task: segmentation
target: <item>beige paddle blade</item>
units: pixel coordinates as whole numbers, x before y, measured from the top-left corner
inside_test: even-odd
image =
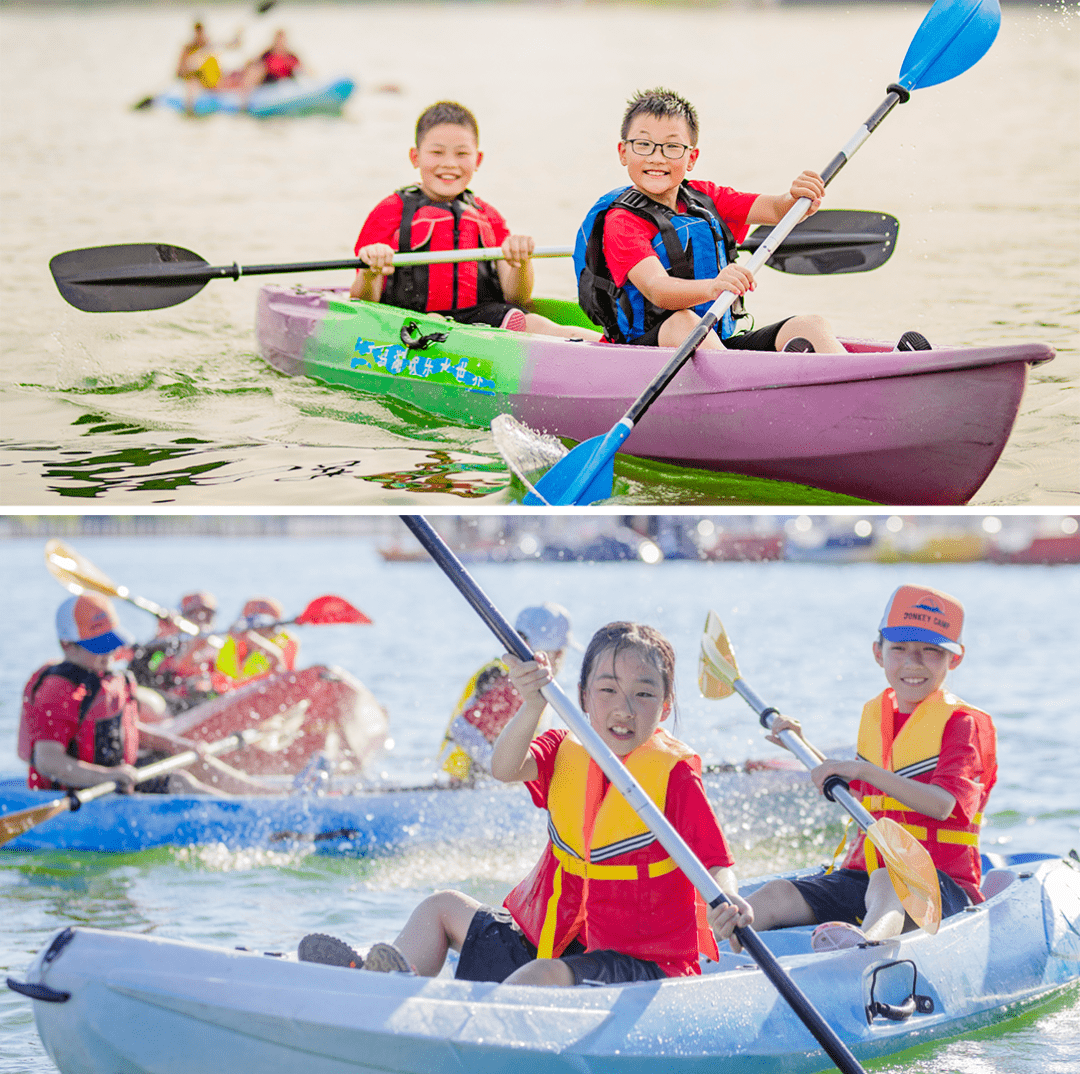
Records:
[[[70,798],[64,797],[36,807],[32,807],[0,817],[0,847],[38,825],[69,810],[71,806]]]
[[[895,891],[907,914],[927,933],[936,934],[941,921],[941,898],[937,871],[927,850],[907,830],[890,818],[882,818],[875,821],[866,831],[866,838],[872,842],[887,869]]]
[[[57,539],[50,539],[45,546],[45,561],[47,568],[54,577],[72,593],[77,594],[90,590],[112,597],[122,596],[117,586],[102,572],[94,565]]]
[[[723,699],[731,696],[734,691],[733,682],[740,677],[735,657],[724,627],[719,617],[714,611],[709,611],[701,640],[698,667],[698,681],[701,694],[706,698]]]

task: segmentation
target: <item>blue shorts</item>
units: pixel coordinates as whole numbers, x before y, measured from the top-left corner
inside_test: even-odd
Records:
[[[526,937],[506,909],[481,906],[474,914],[461,949],[455,978],[464,980],[502,982],[520,967],[536,959],[538,950]],[[587,953],[579,940],[574,938],[561,957],[573,974],[575,984],[614,984],[663,978],[665,974],[655,962],[638,959],[613,951],[592,951]]]
[[[810,908],[818,923],[841,921],[860,926],[866,912],[865,897],[870,875],[863,870],[839,869],[827,874],[823,873],[791,880]],[[943,919],[962,911],[971,904],[967,893],[950,877],[938,870]]]

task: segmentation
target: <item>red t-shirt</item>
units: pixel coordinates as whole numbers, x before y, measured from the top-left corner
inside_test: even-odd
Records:
[[[79,721],[80,704],[86,695],[86,688],[58,675],[47,675],[39,685],[31,702],[25,705],[23,725],[20,729],[20,747],[27,746],[27,758],[32,760],[34,744],[39,741],[56,741],[66,748],[78,730],[79,759],[92,762],[94,755],[94,726],[97,721],[121,714],[121,730],[124,745],[123,763],[132,764],[137,760],[138,736],[135,720],[135,708],[127,679],[124,675],[112,673],[101,678],[101,688],[81,725]],[[53,780],[42,775],[30,765],[28,783],[31,788],[50,788]],[[27,693],[41,672],[40,668],[31,678],[27,686]]]
[[[605,215],[603,237],[604,254],[613,282],[620,287],[624,285],[631,270],[644,259],[657,255],[652,243],[659,229],[627,209],[613,208]],[[758,194],[744,193],[706,181],[691,180],[688,185],[694,189],[703,192],[712,199],[721,217],[733,233],[736,242],[741,242],[748,231],[747,216]],[[676,207],[680,211],[685,211],[685,205],[681,200]]]
[[[386,243],[396,251],[399,243],[399,230],[402,218],[403,204],[399,195],[395,192],[376,205],[364,222],[354,249],[357,254],[362,247],[375,243]],[[504,219],[496,209],[474,196],[476,210],[479,216],[481,230],[489,227],[494,238],[490,245],[500,245],[511,233]],[[423,246],[431,237],[430,226],[425,229],[421,222],[414,219],[412,229],[412,244],[414,249]],[[431,266],[435,268],[447,266]]]

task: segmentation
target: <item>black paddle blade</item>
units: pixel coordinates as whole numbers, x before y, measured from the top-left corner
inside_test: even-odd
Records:
[[[169,280],[165,266],[193,262],[203,265],[208,263],[192,251],[166,244],[141,243],[79,249],[58,254],[50,260],[50,269],[62,297],[73,306],[86,312],[139,311],[166,308],[181,303],[199,292],[208,283],[207,278]]]
[[[796,226],[767,263],[771,268],[794,274],[838,274],[869,271],[885,263],[894,252],[900,222],[888,214],[855,210],[830,210],[817,213]],[[755,229],[742,245],[743,249],[755,250],[773,229],[767,225]]]

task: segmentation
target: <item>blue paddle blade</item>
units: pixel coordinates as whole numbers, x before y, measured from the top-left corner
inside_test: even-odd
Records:
[[[545,503],[555,506],[586,505],[612,496],[614,478],[613,465],[615,455],[632,430],[632,425],[625,417],[605,435],[592,438],[579,444],[544,475],[535,487]],[[542,501],[530,493],[525,499],[524,503],[538,505]]]
[[[910,45],[901,67],[899,84],[910,91],[942,83],[965,72],[981,59],[991,46],[997,35],[1001,19],[999,0],[937,0],[924,19]]]

